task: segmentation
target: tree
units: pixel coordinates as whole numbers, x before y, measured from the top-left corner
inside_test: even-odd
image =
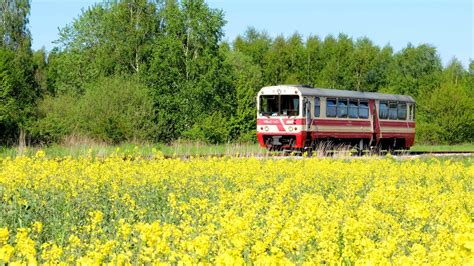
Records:
[[[286,63],[288,68],[288,73],[286,79],[283,83],[290,84],[302,84],[306,77],[305,72],[305,63],[306,65],[305,56],[305,48],[302,39],[301,35],[296,32],[287,39],[286,47],[287,51],[285,54],[286,58],[283,59]]]
[[[255,64],[251,58],[239,52],[234,52],[232,53],[228,53],[227,59],[232,67],[232,77],[235,94],[235,105],[232,117],[232,130],[231,134],[236,138],[246,141],[250,141],[255,139],[255,127],[256,115],[255,96],[262,86],[262,80],[260,66]]]
[[[195,126],[217,110],[223,110],[223,115],[229,116],[225,110],[227,104],[225,100],[230,92],[229,84],[224,82],[228,69],[223,63],[224,57],[219,48],[219,42],[223,35],[223,27],[225,23],[222,11],[210,8],[201,0],[194,1],[167,1],[165,6],[160,13],[161,22],[159,29],[160,33],[155,39],[149,70],[146,75],[147,84],[151,86],[154,99],[156,114],[156,122],[158,126],[157,138],[162,141],[168,141],[178,138],[187,131],[191,130],[195,133],[200,127]]]
[[[45,49],[44,47],[39,50],[33,52],[32,59],[34,74],[35,82],[38,86],[39,92],[40,90],[40,95],[42,95],[46,94],[48,90],[47,77],[47,54]]]
[[[305,68],[304,70],[305,74],[305,78],[303,78],[306,84],[315,86],[318,85],[318,80],[324,64],[321,53],[322,46],[321,41],[317,36],[311,36],[307,38],[305,45]]]
[[[119,74],[142,74],[149,66],[153,42],[157,35],[159,20],[158,13],[161,7],[153,2],[146,0],[122,0],[99,3],[92,6],[85,11],[69,25],[60,30],[60,36],[56,42],[59,46],[54,50],[55,64],[54,71],[60,74],[54,77],[58,79],[52,81],[60,90],[69,89],[82,93],[84,84],[94,81],[101,77]]]
[[[395,54],[389,67],[388,82],[388,87],[386,91],[393,93],[414,96],[416,99],[419,95],[428,94],[439,87],[442,68],[441,61],[434,47],[424,44],[415,47],[410,44],[401,51]]]
[[[321,76],[318,82],[319,86],[323,87],[339,89],[353,89],[353,72],[351,69],[350,61],[353,51],[353,40],[344,34],[340,34],[337,39],[330,35],[325,38],[322,45],[321,55],[325,64],[320,74]]]
[[[427,98],[422,100],[418,105],[420,110],[423,114],[418,120],[417,139],[423,142],[453,144],[474,141],[474,100],[460,84],[456,84],[452,82],[445,82],[438,88],[433,91]]]
[[[34,111],[34,104],[37,97],[38,93],[34,80],[34,73],[32,60],[31,43],[31,37],[28,27],[28,18],[30,10],[30,0],[1,0],[0,5],[0,63],[1,61],[0,69],[2,78],[0,90],[1,103],[0,110],[0,123],[2,127],[11,132],[19,130],[19,142],[20,150],[26,145],[26,130]]]
[[[377,56],[379,52],[379,48],[373,45],[371,41],[367,38],[362,38],[357,40],[354,46],[354,51],[350,60],[351,64],[350,68],[353,72],[352,87],[354,90],[361,91],[365,91],[370,90],[370,77],[371,71],[375,66]]]
[[[461,62],[455,58],[453,58],[448,64],[446,68],[443,70],[442,79],[445,82],[449,82],[454,84],[455,85],[463,85],[466,81],[468,73],[464,68]]]
[[[241,37],[241,35],[237,36],[233,43],[233,50],[247,56],[251,59],[253,63],[258,65],[263,68],[265,61],[265,55],[271,47],[272,40],[265,31],[259,32],[254,27],[249,27]]]
[[[388,70],[392,60],[393,56],[393,48],[388,45],[386,45],[379,51],[374,59],[373,64],[367,74],[366,80],[367,84],[367,91],[374,92],[381,91],[383,88],[388,86]]]
[[[265,69],[263,70],[264,74],[264,84],[268,85],[272,85],[283,84],[287,80],[288,74],[288,66],[285,60],[287,57],[286,53],[288,52],[286,45],[286,41],[283,35],[276,37],[271,46],[265,57]]]

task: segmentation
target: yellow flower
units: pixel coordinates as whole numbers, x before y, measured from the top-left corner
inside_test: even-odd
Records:
[[[3,227],[5,228],[0,228],[0,244],[2,245],[6,244],[9,238],[9,232],[8,228]]]
[[[33,223],[32,227],[35,232],[39,234],[40,233],[42,232],[43,226],[41,222],[36,221],[36,222]]]

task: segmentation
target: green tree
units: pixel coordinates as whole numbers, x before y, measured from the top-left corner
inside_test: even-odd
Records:
[[[426,99],[422,99],[418,104],[420,111],[424,114],[418,119],[417,134],[417,138],[420,142],[454,144],[474,141],[474,98],[470,97],[466,89],[459,84],[451,82],[445,82],[438,88],[433,91]]]
[[[232,117],[232,130],[231,134],[236,138],[246,141],[250,141],[255,140],[255,127],[256,115],[255,96],[262,86],[262,80],[260,66],[255,64],[251,58],[239,52],[235,52],[233,53],[229,53],[227,59],[232,67],[232,78],[234,82],[233,84],[235,91],[235,105]]]
[[[420,95],[428,94],[440,86],[440,77],[442,70],[441,60],[438,55],[434,47],[424,44],[415,47],[410,44],[401,51],[395,54],[389,68],[388,81],[388,87],[386,91],[398,94],[403,94],[413,96],[416,98]]]
[[[230,85],[224,82],[228,69],[224,64],[224,55],[220,52],[219,43],[223,35],[223,27],[225,23],[222,11],[209,8],[203,1],[197,0],[195,1],[167,1],[160,14],[162,22],[159,34],[155,40],[149,71],[146,76],[147,82],[153,89],[154,100],[156,113],[156,122],[158,126],[157,138],[162,141],[168,141],[178,138],[188,130],[197,131],[195,124],[205,120],[210,115],[217,110],[221,110],[223,115],[229,118],[230,114],[225,111],[227,104],[225,100],[230,92]]]
[[[123,0],[121,1],[107,1],[91,6],[70,24],[60,30],[59,38],[56,42],[59,46],[54,50],[55,64],[54,71],[61,74],[53,76],[58,80],[51,81],[61,90],[74,90],[81,92],[84,84],[89,83],[101,77],[119,74],[140,74],[149,67],[149,58],[152,52],[152,46],[158,30],[159,18],[158,14],[160,7],[157,3],[146,0]]]
[[[350,68],[353,71],[352,76],[353,76],[352,81],[353,85],[352,86],[353,89],[359,91],[364,91],[371,90],[370,77],[371,72],[375,67],[376,59],[379,52],[379,48],[373,45],[371,41],[367,38],[361,38],[356,41],[354,47],[354,51],[350,60],[351,64]]]
[[[321,49],[322,44],[320,39],[316,36],[311,36],[307,38],[305,45],[305,57],[304,78],[302,78],[306,84],[315,86],[320,85],[318,81],[321,72],[324,66],[324,62],[321,53],[322,53]]]
[[[388,86],[388,70],[390,65],[393,58],[393,48],[388,45],[386,45],[379,51],[374,59],[372,66],[369,70],[367,74],[366,80],[367,84],[367,90],[373,92],[381,91],[383,87],[384,88]]]
[[[467,81],[468,75],[468,73],[464,68],[462,64],[458,59],[454,58],[448,63],[448,64],[444,70],[443,69],[442,80],[445,82],[449,82],[454,84],[455,85],[460,85],[464,86]]]
[[[18,137],[20,149],[25,146],[26,140],[26,131],[34,112],[34,104],[38,95],[38,91],[34,79],[34,73],[32,60],[31,43],[31,35],[28,29],[28,18],[30,10],[30,1],[26,0],[1,0],[0,5],[0,70],[2,78],[0,82],[0,113],[0,127],[5,132],[14,132],[18,130],[19,134]],[[13,137],[12,135],[4,136],[3,140]]]
[[[265,64],[265,55],[271,47],[272,40],[265,31],[259,32],[254,27],[249,27],[241,37],[241,35],[237,36],[233,43],[233,47],[234,51],[241,53],[251,58],[252,62],[260,66],[260,68],[263,68]]]
[[[320,78],[318,81],[319,86],[323,87],[339,89],[353,89],[353,71],[351,68],[351,59],[354,48],[352,39],[344,34],[339,34],[337,39],[330,35],[325,38],[322,44],[321,55],[325,64],[320,74]]]
[[[33,56],[32,57],[34,73],[35,83],[37,84],[40,91],[40,95],[43,95],[48,92],[47,75],[48,70],[47,67],[47,54],[45,49],[44,47],[39,50],[33,52]]]

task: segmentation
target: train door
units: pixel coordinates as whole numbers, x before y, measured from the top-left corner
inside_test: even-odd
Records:
[[[304,111],[305,121],[305,129],[306,131],[310,131],[312,122],[311,111],[311,102],[306,96],[304,99],[304,107],[305,113]]]
[[[371,146],[376,146],[379,144],[380,136],[381,138],[380,124],[377,107],[377,101],[373,100],[369,100],[370,112],[371,115],[372,131],[373,134],[371,142]]]

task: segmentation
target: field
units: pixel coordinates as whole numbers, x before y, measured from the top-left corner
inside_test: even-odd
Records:
[[[104,158],[97,158],[90,152],[84,156],[52,159],[41,150],[32,156],[4,157],[0,159],[0,262],[85,264],[106,263],[117,265],[153,263],[238,265],[243,264],[267,265],[294,264],[406,264],[474,264],[474,168],[472,156],[456,161],[429,158],[410,160],[396,160],[390,157],[345,160],[312,158],[308,159],[207,158],[165,159],[160,151],[145,159],[139,154],[111,154]]]

